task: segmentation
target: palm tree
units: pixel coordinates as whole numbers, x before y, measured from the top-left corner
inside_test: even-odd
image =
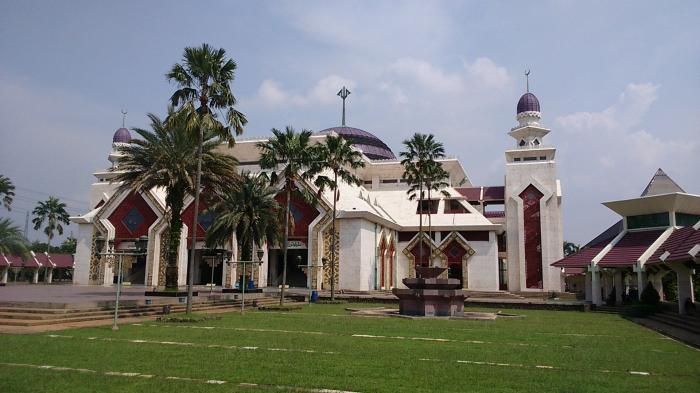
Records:
[[[318,145],[318,150],[316,159],[317,171],[328,169],[334,174],[332,179],[324,175],[318,176],[315,181],[321,194],[326,187],[334,191],[333,202],[332,231],[331,240],[331,275],[330,279],[331,301],[334,301],[335,279],[335,261],[336,257],[335,253],[336,241],[336,203],[339,198],[338,185],[338,179],[349,184],[353,184],[358,186],[362,184],[361,179],[355,175],[355,170],[365,166],[361,153],[353,148],[351,144],[342,137],[330,135],[325,138],[325,143]]]
[[[28,253],[27,243],[20,229],[13,225],[12,221],[8,218],[0,218],[0,254],[11,255],[16,255],[22,257],[26,257]]]
[[[205,133],[211,132],[231,146],[235,143],[233,134],[240,135],[247,120],[245,116],[234,108],[236,101],[230,86],[237,66],[233,59],[227,59],[225,49],[215,49],[204,43],[199,47],[185,47],[182,63],[176,63],[166,75],[167,79],[176,83],[179,88],[171,97],[171,104],[179,109],[175,117],[185,122],[187,130],[197,135],[199,139],[196,161],[197,167],[194,194],[194,213],[192,229],[197,227],[201,179],[202,146]],[[186,313],[192,313],[193,275],[195,251],[194,241],[188,266],[188,292]],[[225,118],[222,124],[216,112],[223,112]]]
[[[433,167],[436,159],[444,157],[444,148],[442,143],[435,141],[434,135],[430,134],[415,133],[411,139],[404,140],[403,143],[407,150],[400,153],[402,159],[401,163],[404,167],[404,172],[402,177],[409,185],[407,192],[411,200],[418,199],[419,223],[419,258],[422,262],[423,250],[423,224],[422,220],[424,204],[423,201],[427,184],[428,178],[435,175],[436,171]]]
[[[51,196],[45,201],[40,201],[34,209],[32,213],[35,216],[32,221],[34,225],[34,230],[39,230],[46,221],[46,227],[44,228],[44,232],[47,236],[47,253],[50,252],[50,244],[55,232],[62,236],[64,227],[60,224],[70,225],[68,213],[66,211],[66,204],[61,202],[58,198]]]
[[[451,195],[443,189],[449,186],[449,183],[444,180],[449,177],[449,173],[443,168],[441,163],[437,161],[430,161],[426,167],[425,176],[425,185],[428,195],[428,200],[431,201],[431,192],[435,191],[440,193],[444,196],[448,197]],[[432,240],[432,201],[431,206],[428,212],[428,230],[429,236]],[[432,261],[432,248],[431,246],[429,259]],[[444,157],[444,153],[440,158]]]
[[[15,195],[14,191],[15,187],[12,183],[9,178],[4,176],[5,175],[0,175],[0,197],[2,197],[2,202],[5,207],[8,211],[11,210],[11,204],[13,200],[14,195]]]
[[[136,128],[132,129],[143,139],[133,139],[131,144],[120,148],[124,156],[119,160],[119,165],[111,170],[118,173],[112,181],[121,182],[120,191],[132,190],[136,192],[144,192],[156,187],[163,187],[166,192],[166,205],[169,216],[168,248],[166,274],[166,289],[177,289],[177,262],[180,239],[183,224],[181,218],[185,196],[194,194],[196,173],[198,168],[196,156],[198,147],[198,137],[187,131],[182,123],[171,121],[169,125],[153,114],[149,114],[151,130]],[[203,189],[215,192],[231,177],[235,175],[237,161],[232,157],[216,151],[220,141],[210,132],[206,132],[203,137],[201,148],[202,166],[198,167],[202,170],[201,184]]]
[[[276,200],[277,189],[269,185],[269,179],[264,175],[255,176],[248,173],[244,173],[235,179],[231,187],[220,191],[216,196],[216,200],[209,209],[216,217],[207,233],[206,240],[207,247],[214,248],[218,245],[226,244],[235,233],[238,242],[242,249],[241,261],[253,261],[253,243],[260,249],[264,243],[273,244],[279,241],[280,206]],[[243,274],[244,279],[242,285],[245,285],[245,268]]]
[[[284,132],[277,129],[272,129],[273,136],[268,141],[258,143],[257,147],[261,150],[260,165],[261,169],[274,169],[270,176],[270,182],[274,185],[282,178],[284,183],[283,189],[286,197],[283,254],[283,263],[282,284],[280,296],[280,305],[284,305],[284,296],[286,280],[289,228],[290,204],[291,194],[294,189],[294,183],[299,180],[307,180],[312,178],[316,173],[317,168],[312,166],[316,160],[316,149],[312,149],[310,143],[311,131],[303,130],[298,134],[291,126],[287,126]],[[284,168],[278,172],[278,165],[284,163]]]

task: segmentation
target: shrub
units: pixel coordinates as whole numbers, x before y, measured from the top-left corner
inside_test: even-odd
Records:
[[[658,293],[654,287],[651,282],[648,282],[643,291],[641,295],[641,303],[645,305],[650,305],[657,306],[660,302],[660,297]]]
[[[616,302],[616,287],[615,289],[614,285],[610,293],[606,299],[606,305],[610,306],[614,306]]]

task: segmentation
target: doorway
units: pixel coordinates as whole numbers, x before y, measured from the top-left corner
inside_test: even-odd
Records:
[[[289,287],[294,287],[307,288],[307,276],[301,268],[303,266],[307,266],[308,253],[308,249],[288,249],[286,282]],[[268,285],[277,287],[282,284],[283,261],[284,249],[270,249],[268,263]]]

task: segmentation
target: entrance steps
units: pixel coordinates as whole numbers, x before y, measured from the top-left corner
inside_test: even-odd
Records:
[[[681,315],[671,312],[666,311],[648,316],[647,319],[676,328],[685,330],[694,334],[700,335],[700,316],[690,315]]]
[[[0,303],[0,326],[28,327],[65,324],[79,322],[111,320],[114,314],[114,309],[110,307],[98,308],[97,307],[77,309],[45,308],[23,307],[19,304],[8,305]],[[240,300],[209,300],[193,303],[192,308],[194,312],[212,312],[235,311],[241,306]],[[157,305],[142,305],[119,307],[119,319],[154,316],[163,314],[163,304]],[[279,304],[278,297],[262,297],[258,298],[246,299],[246,307],[259,307]],[[182,303],[170,304],[171,313],[184,312],[187,304]]]

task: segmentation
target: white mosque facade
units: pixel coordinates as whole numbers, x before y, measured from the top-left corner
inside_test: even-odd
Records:
[[[416,264],[447,266],[447,275],[461,280],[463,288],[476,291],[562,291],[561,268],[549,266],[562,258],[562,192],[556,171],[555,148],[544,144],[549,130],[540,124],[540,106],[536,97],[528,91],[518,101],[517,124],[508,134],[514,139],[513,148],[505,150],[505,182],[492,186],[473,185],[461,163],[454,157],[439,160],[449,175],[447,193],[422,202],[424,209],[431,211],[432,233],[419,237],[418,201],[408,200],[406,183],[402,181],[403,167],[387,145],[371,133],[347,126],[335,127],[313,134],[312,141],[320,142],[330,134],[342,135],[363,153],[366,167],[356,170],[363,183],[359,186],[340,184],[337,205],[337,289],[349,291],[374,291],[403,286],[401,279],[414,276]],[[141,236],[148,236],[147,255],[137,258],[126,271],[124,281],[150,288],[163,286],[165,282],[164,243],[166,239],[167,217],[164,191],[156,188],[143,193],[117,192],[118,184],[110,182],[116,173],[107,169],[94,173],[96,180],[90,190],[91,212],[71,218],[78,226],[78,244],[75,259],[74,283],[79,285],[96,284],[111,285],[115,272],[96,255],[95,239],[99,236],[114,240],[118,248],[128,248]],[[289,245],[287,282],[290,286],[321,290],[329,288],[332,191],[321,193],[318,203],[311,205],[302,198],[292,197],[292,212],[295,222]],[[203,236],[213,220],[202,204],[196,240],[192,241],[191,229],[193,205],[190,197],[182,214],[184,224],[178,261],[179,285],[186,283],[189,248],[197,248],[194,273],[195,284],[213,283],[225,287],[234,287],[238,275],[236,264],[209,265],[211,251],[204,247]],[[282,246],[269,244],[264,247],[262,264],[254,269],[253,279],[257,287],[276,287],[281,284]],[[234,147],[221,146],[240,161],[239,171],[260,172],[258,143],[265,139],[238,140]],[[115,147],[131,141],[129,130],[122,128],[115,133],[109,160],[116,166],[120,154]],[[312,182],[295,185],[316,192]],[[230,260],[239,258],[239,250],[232,246]],[[423,228],[427,230],[428,218],[423,214]]]

